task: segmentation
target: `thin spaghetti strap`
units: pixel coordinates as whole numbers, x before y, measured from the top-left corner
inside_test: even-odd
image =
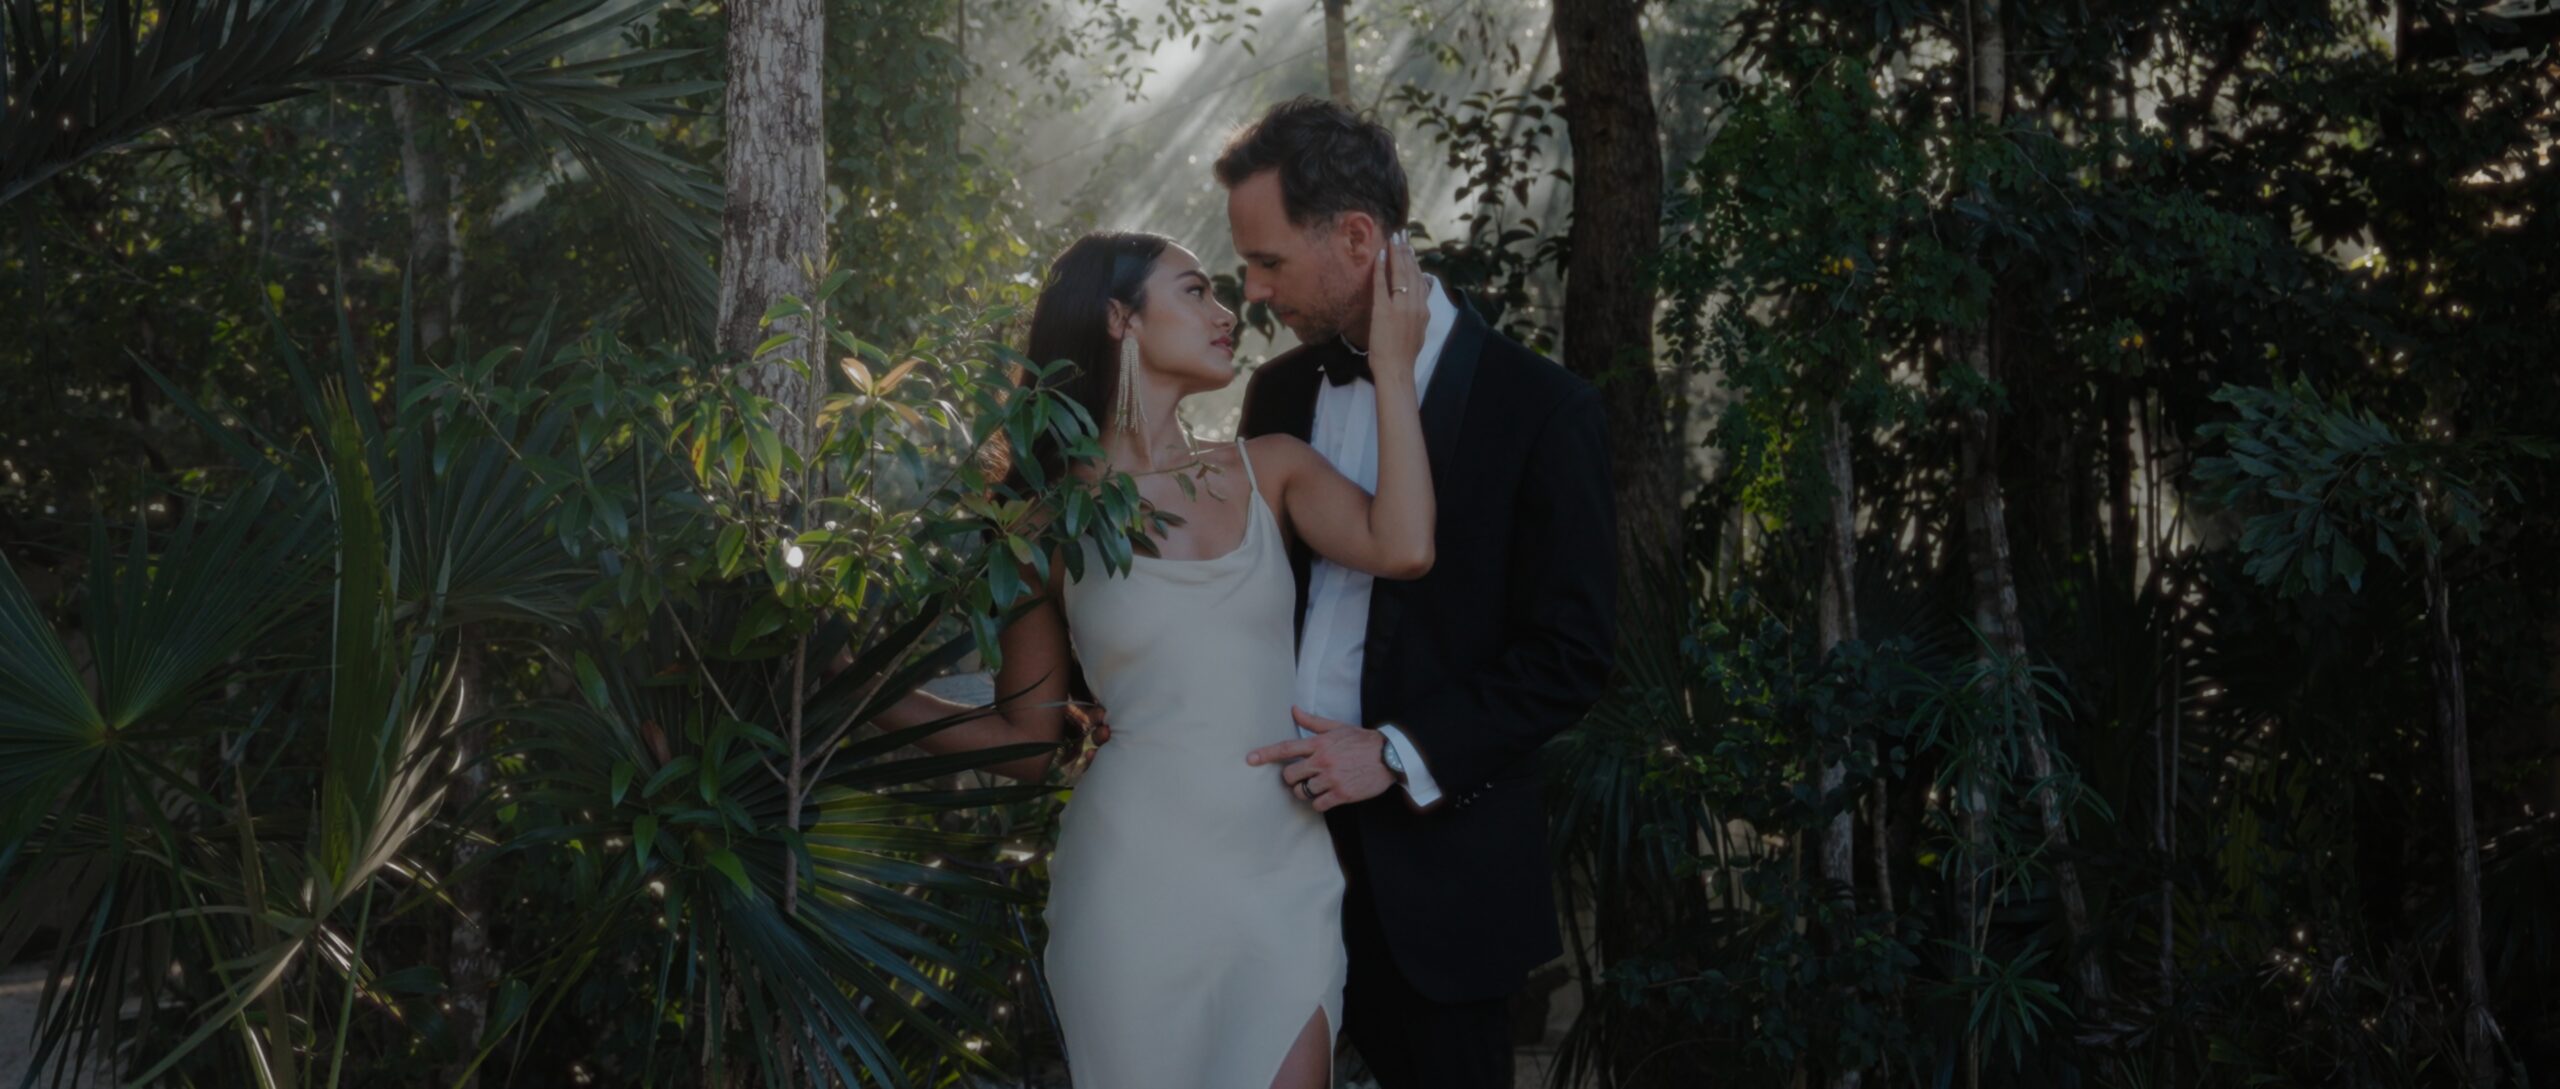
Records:
[[[1236,441],[1236,446],[1240,462],[1242,462],[1249,486],[1254,487],[1258,495],[1258,487],[1247,451],[1246,440],[1240,437]]]

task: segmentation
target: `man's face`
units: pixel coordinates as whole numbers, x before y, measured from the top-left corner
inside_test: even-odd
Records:
[[[1244,300],[1269,304],[1276,318],[1306,343],[1320,342],[1348,332],[1364,335],[1369,303],[1369,275],[1381,239],[1371,217],[1357,212],[1342,214],[1329,225],[1302,227],[1288,221],[1277,170],[1265,170],[1229,189],[1228,214],[1235,248],[1245,263]]]

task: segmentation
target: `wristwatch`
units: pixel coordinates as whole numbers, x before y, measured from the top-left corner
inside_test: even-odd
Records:
[[[1391,739],[1385,738],[1382,732],[1382,758],[1385,766],[1399,786],[1409,785],[1408,773],[1403,763],[1399,749]]]

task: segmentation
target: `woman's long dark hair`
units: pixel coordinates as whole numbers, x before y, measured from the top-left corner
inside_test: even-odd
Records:
[[[1115,301],[1133,314],[1145,309],[1145,286],[1158,260],[1173,242],[1164,236],[1140,232],[1097,231],[1082,236],[1051,264],[1031,317],[1026,346],[1027,358],[1043,366],[1065,359],[1073,366],[1050,377],[1045,384],[1081,406],[1098,427],[1110,427],[1110,408],[1118,393],[1119,340],[1111,335],[1110,316]],[[1052,481],[1067,468],[1063,452],[1053,437],[1041,435],[1028,455]],[[1020,452],[1005,450],[1006,481],[1019,495],[1025,487]],[[1019,379],[1027,385],[1042,381],[1028,371]]]
[[[1084,235],[1052,262],[1034,308],[1026,341],[1026,357],[1044,367],[1063,359],[1073,364],[1045,380],[1027,370],[1017,380],[1026,385],[1044,384],[1079,404],[1099,429],[1110,427],[1110,408],[1118,392],[1119,341],[1110,332],[1111,304],[1117,302],[1134,314],[1145,309],[1145,284],[1172,240],[1149,233],[1102,231]],[[1096,698],[1072,652],[1067,665],[1071,703],[1066,712],[1071,730],[1079,739],[1089,732],[1093,721],[1084,706]],[[1020,454],[1000,440],[990,453],[1000,460],[993,471],[1017,497],[1031,492]],[[1029,456],[1041,469],[1045,479],[1054,481],[1069,468],[1058,440],[1045,432],[1035,438]]]

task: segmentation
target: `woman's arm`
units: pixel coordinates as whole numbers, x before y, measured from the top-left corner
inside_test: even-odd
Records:
[[[1369,353],[1378,417],[1378,490],[1373,498],[1304,444],[1286,436],[1256,440],[1257,447],[1279,453],[1281,506],[1299,537],[1328,560],[1379,577],[1410,579],[1426,574],[1434,562],[1435,503],[1420,418],[1415,365],[1430,318],[1425,283],[1408,241],[1398,234],[1373,271],[1373,304]]]
[[[1070,647],[1059,595],[1064,565],[1052,563],[1052,578],[1039,603],[999,633],[1001,660],[994,682],[1001,705],[990,711],[918,690],[910,693],[873,718],[874,725],[893,731],[957,716],[976,714],[919,740],[916,746],[936,755],[974,751],[1022,743],[1057,743],[1064,740],[1069,684]],[[1055,754],[1047,753],[991,766],[985,769],[1023,782],[1044,779]],[[1026,567],[1026,582],[1038,577]]]

